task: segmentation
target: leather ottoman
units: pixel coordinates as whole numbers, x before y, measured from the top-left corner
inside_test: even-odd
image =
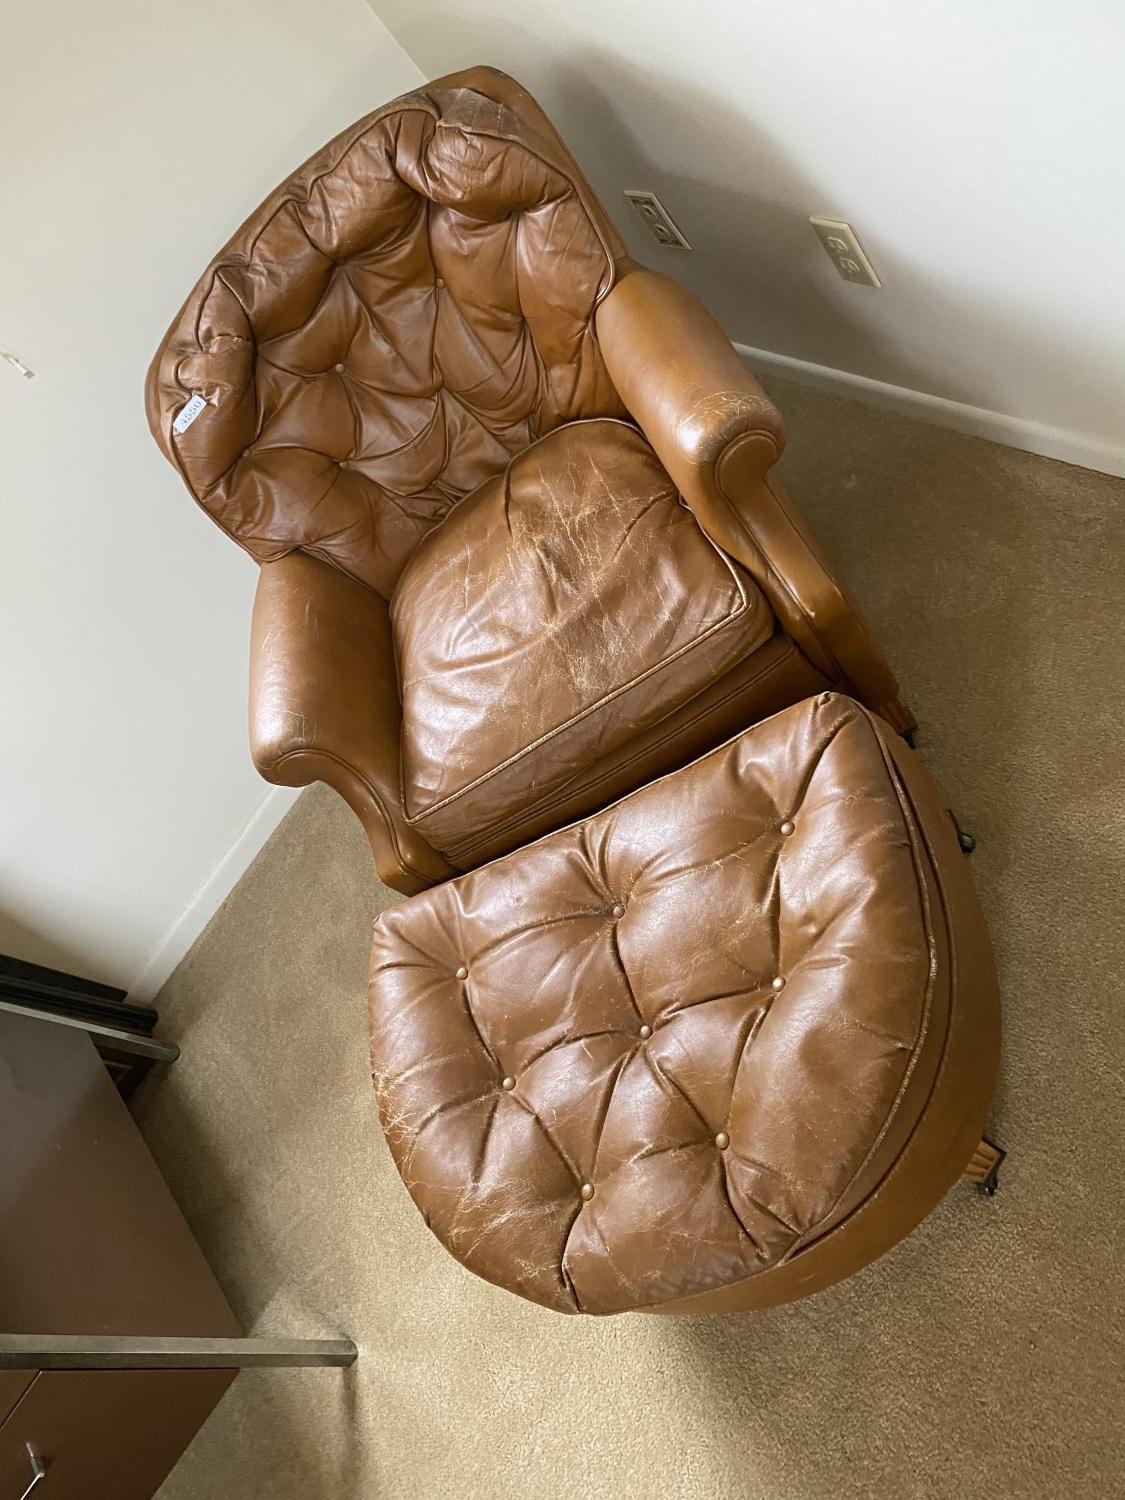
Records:
[[[853,1273],[908,1233],[967,1168],[980,1140],[994,1084],[999,1046],[999,1004],[989,941],[953,824],[926,769],[881,720],[849,698],[826,692],[753,727],[705,756],[586,819],[391,909],[376,921],[370,995],[373,1074],[383,1126],[398,1169],[430,1228],[463,1264],[481,1276],[554,1310],[586,1313],[736,1311],[796,1299]]]

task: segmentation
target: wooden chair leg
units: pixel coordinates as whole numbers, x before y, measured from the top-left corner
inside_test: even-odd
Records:
[[[875,711],[899,734],[909,739],[916,733],[918,726],[914,715],[907,705],[895,697],[880,704]]]
[[[987,1138],[982,1138],[975,1151],[963,1175],[964,1179],[975,1184],[979,1192],[990,1197],[995,1195],[998,1185],[998,1172],[1006,1156],[1006,1152]]]

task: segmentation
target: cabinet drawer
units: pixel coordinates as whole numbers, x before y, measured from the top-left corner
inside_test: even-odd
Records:
[[[157,1371],[48,1371],[39,1373],[0,1429],[0,1500],[20,1500],[34,1476],[26,1447],[30,1443],[46,1467],[46,1475],[32,1492],[31,1500],[150,1500],[236,1374],[229,1370],[161,1370]]]
[[[34,1372],[16,1371],[0,1371],[0,1428],[15,1407],[35,1377]]]

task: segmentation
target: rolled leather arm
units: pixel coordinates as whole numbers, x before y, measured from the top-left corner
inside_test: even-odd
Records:
[[[404,823],[399,787],[399,741],[401,718],[387,605],[378,595],[315,556],[298,551],[262,565],[252,619],[250,689],[250,736],[254,763],[267,781],[299,787],[320,780],[333,787],[355,811],[368,834],[380,878],[394,889],[411,895],[455,874],[443,858]]]
[[[785,446],[780,415],[720,327],[691,292],[670,278],[643,268],[625,273],[598,308],[596,322],[600,351],[618,392],[708,537],[749,571],[766,594],[782,626],[819,670],[902,731],[913,726],[913,718],[899,700],[897,683],[861,615],[778,478],[769,473]]]
[[[751,435],[758,439],[763,471],[779,457],[785,442],[780,414],[736,352],[725,332],[692,293],[671,278],[643,268],[624,275],[596,311],[599,346],[619,395],[652,444],[661,461],[689,503],[714,481],[715,468],[733,441]]]

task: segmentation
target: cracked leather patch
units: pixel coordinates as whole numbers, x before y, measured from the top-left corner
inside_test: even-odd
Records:
[[[926,1030],[935,944],[910,810],[870,716],[849,699],[827,694],[785,712],[586,820],[385,912],[375,927],[370,994],[373,1078],[387,1140],[410,1193],[445,1247],[477,1274],[555,1310],[606,1313],[654,1306],[755,1276],[785,1259],[853,1191],[895,1111],[921,1048],[941,1049],[940,1028]]]

